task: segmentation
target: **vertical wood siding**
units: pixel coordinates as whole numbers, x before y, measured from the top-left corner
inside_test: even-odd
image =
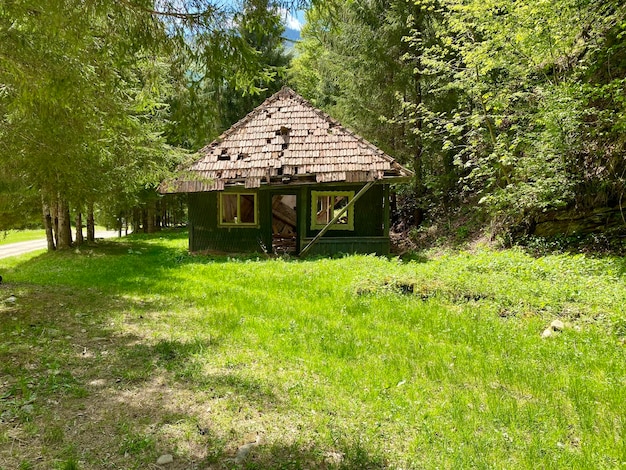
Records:
[[[263,188],[257,191],[259,227],[218,227],[218,192],[189,193],[189,234],[191,251],[214,250],[224,252],[256,252],[271,251],[272,241],[272,231],[271,196],[283,192],[298,193],[298,226],[299,248],[304,247],[319,231],[311,229],[311,191],[358,191],[363,185],[347,185],[314,185],[298,188]],[[333,255],[339,253],[370,253],[385,254],[389,252],[389,239],[384,218],[388,211],[384,203],[388,190],[382,185],[375,185],[356,202],[354,212],[354,231],[329,230],[311,250],[311,254]]]

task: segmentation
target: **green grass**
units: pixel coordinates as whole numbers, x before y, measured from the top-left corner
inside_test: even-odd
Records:
[[[16,230],[0,231],[0,245],[8,244],[27,241],[36,240],[40,240],[45,239],[46,235],[44,229],[35,229],[33,230]]]
[[[418,257],[414,262],[368,256],[305,260],[188,256],[186,232],[172,232],[154,236],[136,236],[64,253],[25,256],[0,260],[5,283],[0,286],[0,463],[0,468],[146,468],[165,452],[174,455],[174,468],[618,468],[626,466],[626,319],[624,312],[626,262],[622,259],[559,255],[533,258],[518,250],[463,252]],[[544,340],[540,333],[557,317],[565,322],[565,330]],[[234,463],[238,448],[261,437],[242,464]],[[11,293],[17,302],[3,302]]]

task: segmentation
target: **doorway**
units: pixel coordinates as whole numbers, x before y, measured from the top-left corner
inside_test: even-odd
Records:
[[[297,254],[297,194],[278,194],[272,196],[272,252],[276,254]]]

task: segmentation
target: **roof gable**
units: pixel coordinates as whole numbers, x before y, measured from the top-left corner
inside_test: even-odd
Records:
[[[230,185],[242,184],[247,188],[257,188],[264,184],[283,184],[309,182],[361,182],[388,179],[398,180],[410,177],[412,173],[397,163],[389,156],[369,142],[350,131],[289,88],[285,87],[265,101],[214,141],[199,151],[200,158],[194,163],[172,184],[168,184],[166,191],[189,192],[221,190]]]

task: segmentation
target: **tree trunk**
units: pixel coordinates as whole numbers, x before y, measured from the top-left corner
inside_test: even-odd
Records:
[[[141,217],[141,213],[139,209],[134,207],[133,211],[132,222],[132,232],[135,233],[139,233],[141,223],[140,222]]]
[[[76,244],[79,245],[83,244],[84,240],[83,233],[82,214],[81,212],[77,212],[76,219],[75,218],[76,230]]]
[[[42,195],[42,202],[43,220],[46,236],[47,244],[47,248],[49,252],[55,250],[56,248],[53,230],[53,222],[49,206],[46,202],[44,197]]]
[[[88,207],[87,222],[87,238],[88,242],[94,242],[95,240],[95,227],[93,209],[93,203],[89,203]]]
[[[154,206],[154,231],[159,232],[163,226],[163,206],[161,205],[161,201],[155,201]]]
[[[425,212],[423,207],[425,191],[425,186],[423,180],[422,148],[421,145],[416,150],[416,154],[414,158],[413,167],[415,175],[415,182],[414,193],[415,197],[414,222],[415,227],[419,226],[423,223],[425,216]]]
[[[58,209],[58,201],[54,201],[52,207],[51,206],[52,219],[53,225],[52,225],[54,236],[55,241],[55,245],[58,249],[59,243],[59,232]]]
[[[416,142],[416,146],[413,164],[413,168],[415,175],[415,183],[414,192],[416,205],[414,212],[414,225],[419,226],[423,223],[425,214],[423,206],[424,202],[423,200],[426,192],[423,176],[423,145],[421,133],[423,128],[423,119],[420,117],[417,121],[418,136]],[[418,71],[415,76],[415,80],[416,102],[418,106],[422,104],[423,99],[422,92],[421,75]],[[418,56],[418,66],[416,70],[421,70],[421,57]]]
[[[58,205],[58,236],[57,249],[66,249],[71,248],[72,242],[71,226],[70,221],[69,207],[65,199],[59,198]]]
[[[153,233],[156,231],[155,226],[155,202],[151,202],[147,204],[146,211],[146,232],[149,233]]]
[[[170,226],[169,225],[169,216],[167,203],[165,198],[164,197],[161,201],[161,226],[165,228]]]
[[[148,213],[148,212],[146,208],[145,208],[141,210],[142,214],[142,223],[143,233],[149,233],[148,228],[148,223],[149,225],[148,218],[149,220]]]

